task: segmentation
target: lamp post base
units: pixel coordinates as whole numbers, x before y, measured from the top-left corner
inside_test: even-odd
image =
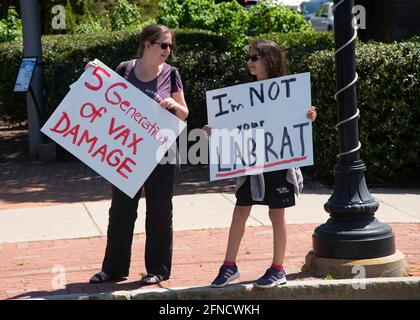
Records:
[[[326,223],[319,226],[314,230],[313,238],[313,249],[315,254],[320,257],[338,259],[361,259],[376,258],[391,255],[395,253],[395,239],[391,227],[378,221],[374,216],[380,204],[371,196],[366,185],[364,174],[366,167],[360,159],[354,162],[337,164],[335,168],[336,182],[335,189],[332,195],[324,207],[331,217]]]
[[[313,236],[313,249],[315,254],[320,257],[339,259],[363,259],[383,257],[391,255],[395,253],[395,239],[391,228],[387,225],[380,222],[373,217],[354,220],[343,220],[330,218],[326,223],[321,225],[315,229]]]
[[[405,268],[405,258],[404,254],[397,250],[394,254],[380,258],[366,259],[360,259],[356,260],[352,259],[337,259],[323,258],[318,256],[312,251],[307,254],[305,258],[305,264],[302,269],[323,277],[329,276],[335,279],[356,278],[360,279],[382,277],[401,277],[406,275]]]

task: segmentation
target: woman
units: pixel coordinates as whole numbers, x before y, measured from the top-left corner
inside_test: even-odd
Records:
[[[120,63],[116,71],[132,84],[155,100],[159,102],[160,106],[175,114],[180,120],[185,120],[188,115],[188,109],[184,98],[182,82],[178,71],[165,62],[171,55],[175,42],[173,31],[164,26],[157,24],[152,24],[143,29],[139,37],[139,58],[126,62]],[[146,235],[145,262],[147,273],[141,280],[144,285],[155,284],[170,278],[172,258],[172,239],[173,235],[172,218],[172,204],[173,190],[176,172],[176,165],[169,164],[158,164],[144,184],[146,200]],[[109,222],[107,234],[107,245],[101,271],[97,273],[90,279],[90,283],[98,283],[120,279],[128,276],[129,272],[134,225],[137,217],[138,202],[142,191],[143,186],[133,199],[129,197],[117,188],[112,187],[112,202],[109,211]],[[94,62],[89,62],[88,67],[95,66]]]
[[[300,169],[291,169],[266,172],[253,182],[264,181],[264,197],[258,200],[254,199],[251,190],[251,179],[256,177],[245,176],[237,179],[236,194],[237,201],[233,212],[224,264],[220,268],[218,275],[212,283],[211,287],[223,287],[239,277],[236,259],[241,241],[245,230],[245,225],[254,204],[265,205],[269,207],[268,213],[273,226],[273,259],[271,265],[261,278],[256,281],[256,285],[265,288],[286,283],[286,278],[283,264],[285,256],[286,240],[285,208],[295,205],[294,191],[298,193],[301,186],[299,174]],[[263,80],[287,75],[285,55],[275,42],[268,40],[256,40],[249,46],[248,69],[255,80]],[[308,112],[308,118],[314,121],[316,117],[316,107],[311,107]],[[203,129],[210,135],[212,129],[206,125]],[[281,194],[278,190],[282,190]]]

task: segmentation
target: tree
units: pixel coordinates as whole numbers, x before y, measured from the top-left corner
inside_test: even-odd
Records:
[[[70,0],[67,0],[67,3],[65,8],[66,12],[66,33],[70,34],[74,34],[75,33],[76,25],[76,19],[73,13],[72,6]]]
[[[383,42],[388,42],[394,40],[396,11],[396,4],[397,0],[355,0],[355,5],[361,5],[365,7],[366,13],[366,29],[358,29],[359,37],[362,41],[373,40]]]

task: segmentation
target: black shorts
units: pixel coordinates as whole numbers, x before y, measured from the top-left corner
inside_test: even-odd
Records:
[[[239,206],[249,206],[258,204],[263,205],[267,205],[270,209],[285,208],[290,207],[295,205],[294,187],[286,178],[287,170],[281,170],[279,171],[268,172],[264,173],[265,189],[265,195],[263,201],[254,201],[251,196],[250,179],[248,175],[246,182],[237,190],[236,195],[237,200],[236,205]]]

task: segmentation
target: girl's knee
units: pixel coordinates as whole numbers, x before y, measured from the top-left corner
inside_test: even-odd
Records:
[[[270,209],[269,212],[269,216],[271,221],[279,221],[284,220],[284,216],[285,210],[283,209]]]
[[[234,219],[239,220],[247,220],[248,216],[249,217],[251,209],[250,207],[238,206],[236,206],[234,210],[233,217]]]

